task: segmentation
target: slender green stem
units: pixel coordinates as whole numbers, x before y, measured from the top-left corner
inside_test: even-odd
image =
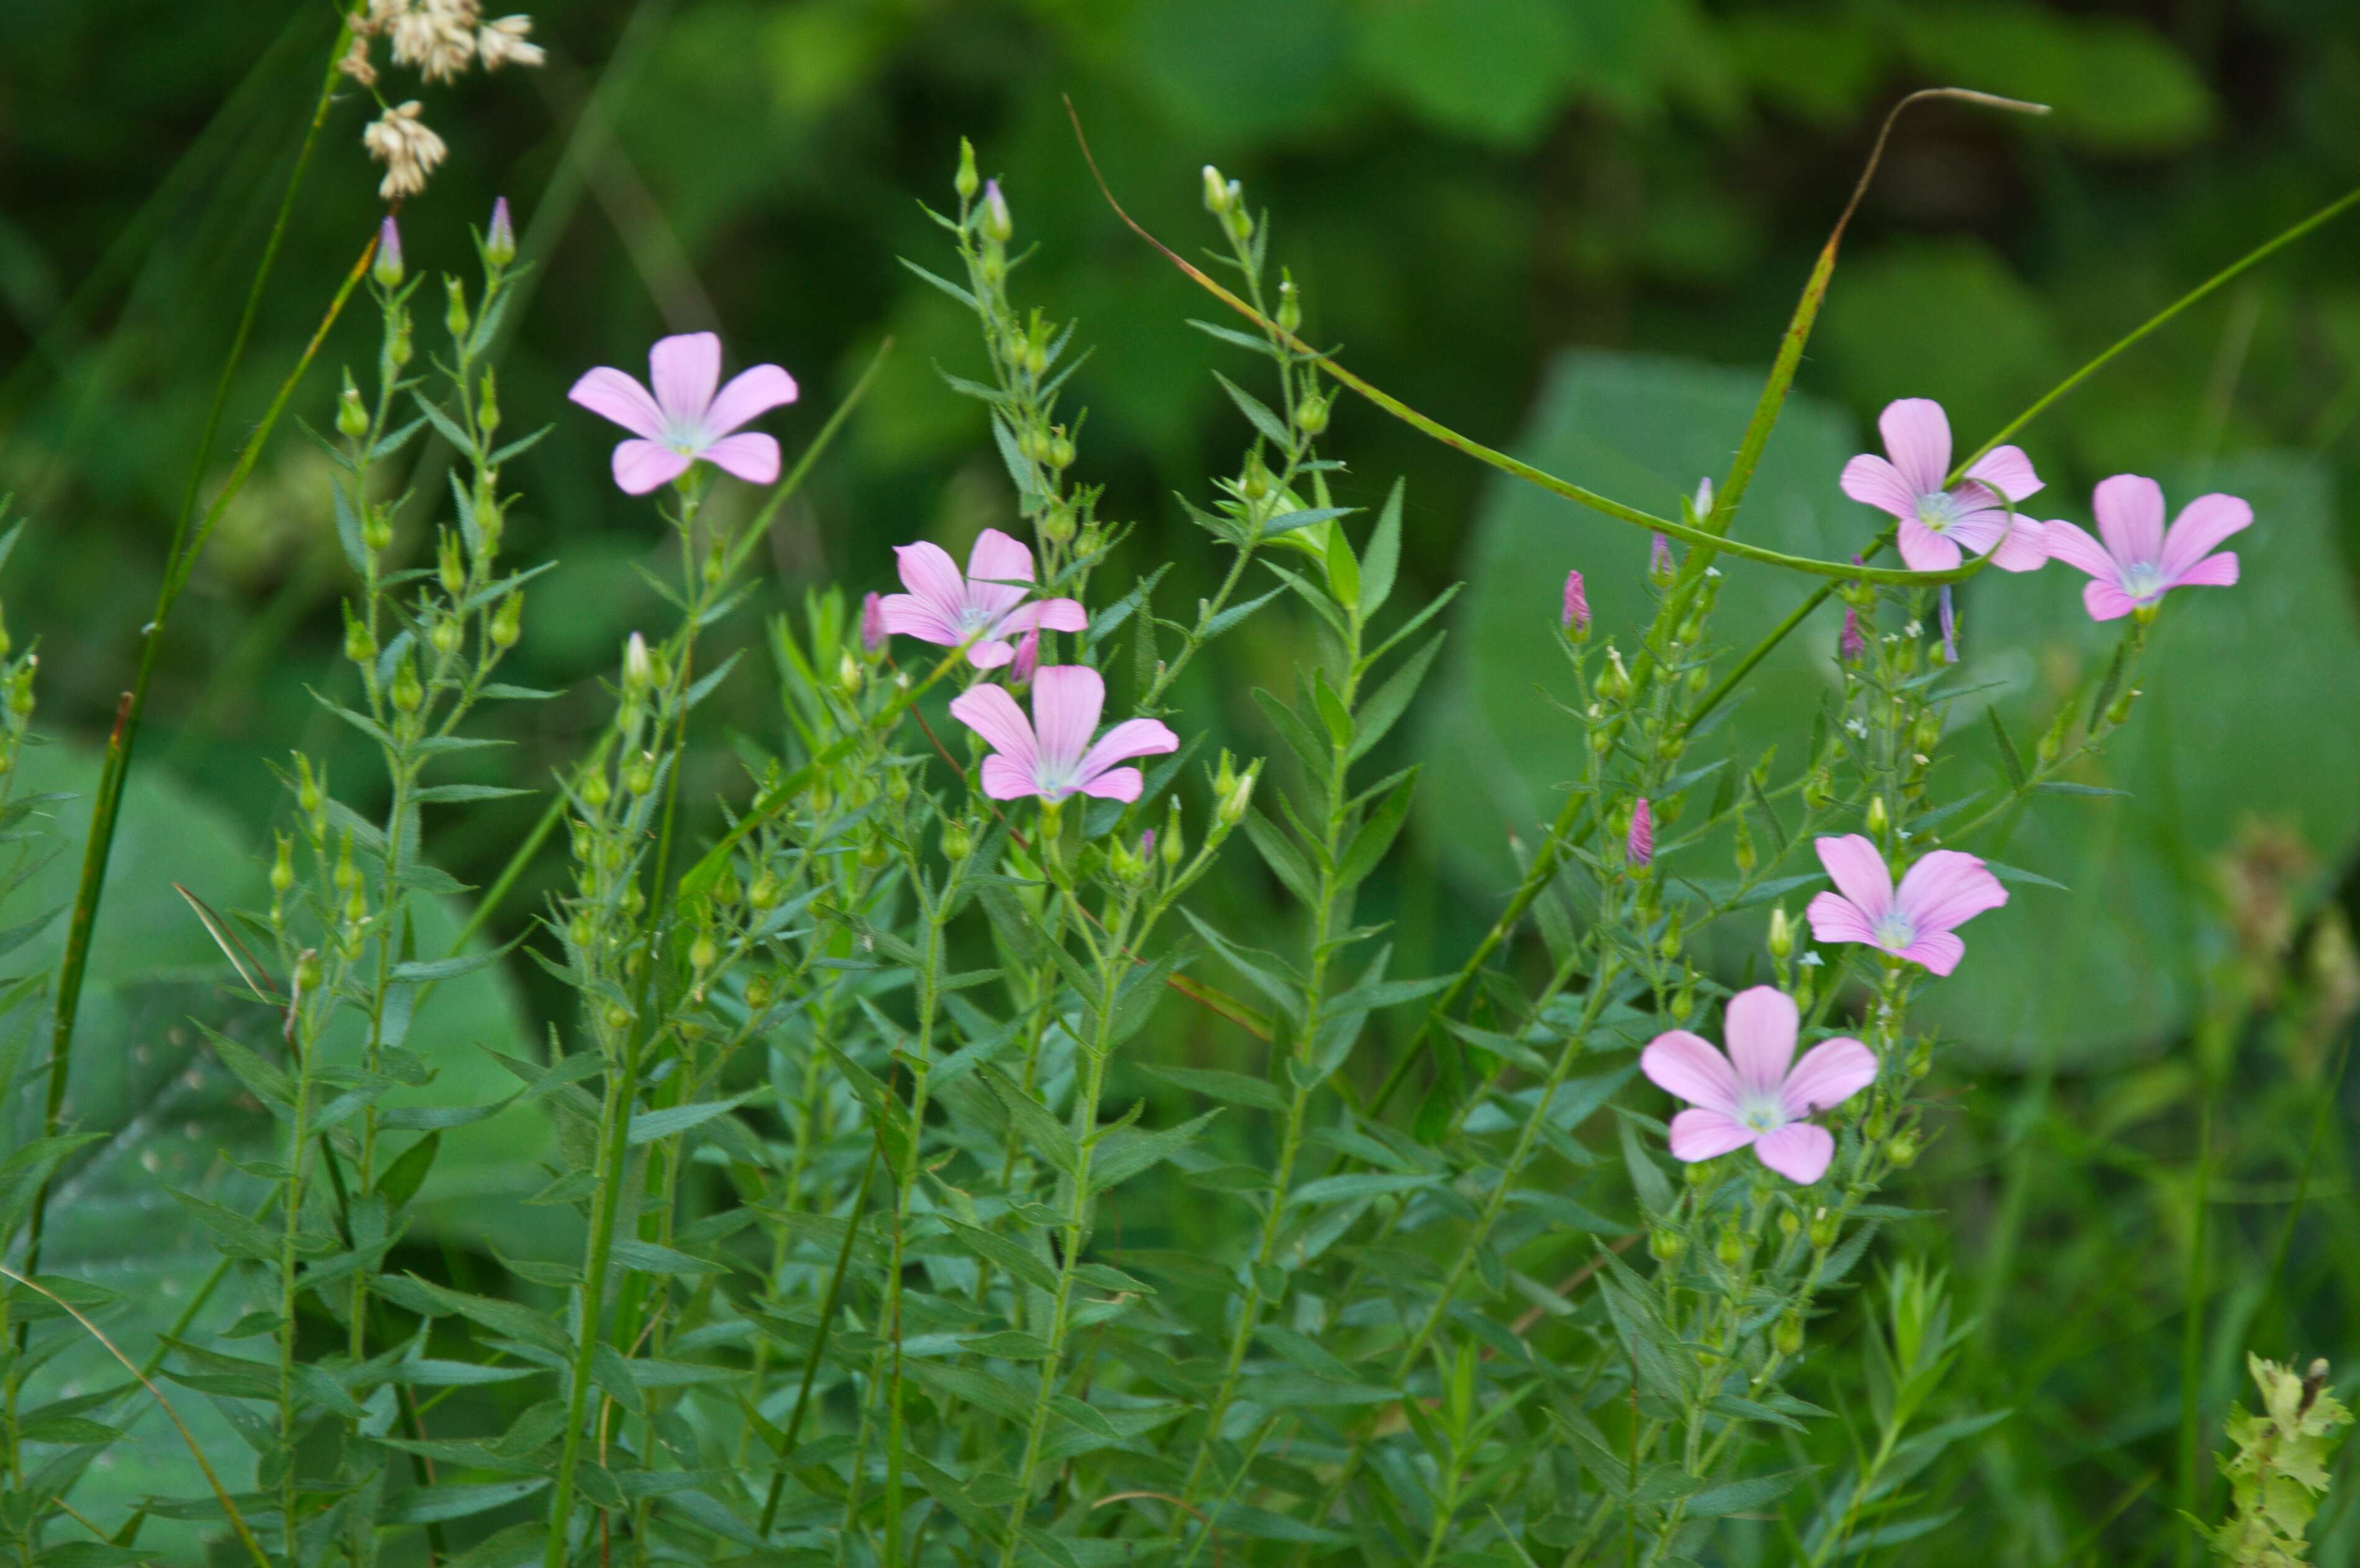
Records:
[[[774,1527],[785,1480],[784,1465],[792,1459],[825,1354],[827,1340],[838,1309],[853,1248],[857,1239],[867,1195],[881,1157],[881,1143],[874,1142],[847,1213],[846,1234],[821,1304],[812,1348],[788,1421],[782,1430],[777,1451],[781,1467],[774,1470],[756,1533],[767,1538]]]

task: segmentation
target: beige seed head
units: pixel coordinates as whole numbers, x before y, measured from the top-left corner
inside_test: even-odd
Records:
[[[377,71],[370,59],[368,38],[356,29],[345,54],[339,61],[338,70],[364,88],[374,86],[377,80]]]
[[[447,148],[440,137],[420,120],[421,104],[413,99],[389,110],[365,130],[363,141],[371,158],[385,164],[388,170],[380,185],[380,195],[389,203],[418,194],[424,190],[427,178],[447,155]]]
[[[530,67],[541,65],[546,56],[543,48],[528,40],[532,20],[525,15],[511,15],[484,24],[476,38],[476,51],[487,70],[496,70],[506,64]]]
[[[428,82],[452,80],[463,73],[475,56],[475,23],[479,14],[475,0],[425,0],[424,5],[407,7],[393,15],[388,24],[395,62],[415,68]]]

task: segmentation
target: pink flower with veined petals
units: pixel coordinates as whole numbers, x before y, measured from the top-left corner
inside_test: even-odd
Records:
[[[628,494],[644,495],[672,480],[701,459],[752,484],[768,484],[779,477],[781,448],[771,435],[738,432],[742,425],[770,410],[795,401],[800,392],[792,376],[775,364],[758,364],[720,386],[721,345],[718,336],[707,331],[660,338],[650,352],[652,391],[624,371],[602,367],[585,373],[568,393],[570,400],[633,433],[613,451],[615,482]]]
[[[1032,694],[1032,718],[1029,721],[1007,691],[992,684],[975,685],[950,703],[950,714],[981,737],[994,749],[982,762],[981,781],[985,795],[1000,801],[1032,795],[1054,804],[1076,793],[1127,802],[1137,800],[1143,784],[1140,769],[1115,766],[1130,759],[1176,751],[1179,738],[1161,721],[1144,718],[1125,719],[1091,744],[1103,707],[1105,685],[1098,672],[1084,665],[1053,665],[1036,671]]]
[[[1654,837],[1651,808],[1647,797],[1642,796],[1637,799],[1633,809],[1626,836],[1626,860],[1633,868],[1644,868],[1651,863],[1654,852]]]
[[[1799,1185],[1808,1186],[1823,1177],[1835,1151],[1832,1134],[1805,1118],[1841,1103],[1875,1080],[1879,1063],[1871,1049],[1849,1037],[1830,1038],[1794,1060],[1799,1021],[1795,1000],[1772,986],[1758,986],[1736,994],[1727,1005],[1724,1021],[1728,1056],[1695,1033],[1676,1029],[1658,1036],[1642,1053],[1641,1069],[1653,1082],[1694,1107],[1674,1115],[1669,1129],[1670,1152],[1679,1160],[1695,1164],[1751,1145],[1765,1166]]]
[[[1035,581],[1032,554],[1024,544],[997,529],[986,529],[977,537],[964,575],[942,548],[925,542],[896,547],[901,578],[910,592],[885,597],[881,605],[884,630],[951,648],[973,640],[967,657],[977,669],[994,669],[1010,663],[1016,655],[1011,641],[1037,629],[1077,632],[1087,627],[1087,614],[1076,600],[1062,598],[1025,604],[1027,585]]]
[[[2239,559],[2234,552],[2208,553],[2223,541],[2250,525],[2253,514],[2247,501],[2224,494],[2205,494],[2190,502],[2166,530],[2163,492],[2153,478],[2123,474],[2103,480],[2095,488],[2092,504],[2103,544],[2072,523],[2052,521],[2046,527],[2054,557],[2090,575],[2093,580],[2084,587],[2084,603],[2094,620],[2109,620],[2154,605],[2171,588],[2191,586],[2234,586],[2239,578]]]
[[[1963,550],[1991,554],[1994,566],[2014,572],[2034,571],[2047,560],[2043,523],[2005,510],[2005,502],[2020,502],[2044,488],[2025,454],[2013,444],[1997,447],[1974,462],[1960,484],[1946,487],[1952,441],[1944,410],[1929,399],[1902,399],[1888,405],[1878,421],[1887,456],[1862,454],[1850,460],[1841,473],[1841,487],[1847,496],[1896,517],[1898,553],[1912,571],[1948,571],[1960,566]]]
[[[1937,976],[1949,976],[1963,956],[1964,947],[1954,929],[1977,914],[2006,905],[2007,894],[1979,857],[1953,850],[1933,850],[1911,866],[1896,889],[1885,861],[1872,840],[1860,835],[1818,838],[1814,847],[1838,891],[1817,894],[1806,910],[1815,938],[1820,942],[1864,944],[1923,967]]]

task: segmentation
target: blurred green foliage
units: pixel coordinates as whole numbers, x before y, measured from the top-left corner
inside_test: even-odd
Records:
[[[1969,444],[2188,285],[2360,178],[2360,11],[2339,0],[1725,4],[1662,0],[575,0],[536,18],[551,63],[429,94],[453,159],[401,218],[412,267],[457,269],[496,192],[516,202],[539,279],[502,370],[511,423],[557,427],[513,472],[512,550],[563,563],[535,590],[516,679],[568,692],[522,719],[498,776],[537,784],[605,718],[596,680],[627,631],[661,614],[631,568],[660,547],[653,526],[606,483],[607,428],[561,401],[583,367],[638,363],[659,332],[717,326],[734,360],[786,363],[807,395],[776,427],[793,449],[890,334],[886,378],[773,540],[773,607],[818,581],[886,587],[894,542],[964,539],[1012,510],[978,410],[936,378],[978,362],[967,318],[895,264],[937,244],[917,202],[945,199],[957,136],[972,135],[1037,251],[1017,285],[1091,342],[1085,467],[1181,605],[1209,584],[1173,490],[1201,499],[1243,437],[1208,371],[1225,351],[1185,323],[1218,310],[1118,226],[1087,178],[1059,95],[1069,93],[1109,180],[1146,224],[1185,250],[1203,238],[1196,165],[1241,177],[1305,290],[1310,329],[1361,372],[1450,423],[1656,507],[1726,460],[1772,345],[1887,104],[1909,87],[1950,82],[2054,104],[2039,121],[1942,104],[1904,120],[1853,228],[1795,402],[1740,527],[1832,554],[1868,532],[1833,473],[1890,397],[1939,396]],[[2351,1002],[2304,926],[2322,892],[2354,892],[2353,419],[2360,414],[2360,280],[2340,227],[2239,281],[2070,398],[2022,437],[2050,486],[2035,510],[2085,521],[2089,483],[2124,468],[2255,497],[2246,589],[2197,598],[2150,667],[2146,725],[2110,763],[2136,801],[2047,801],[2005,855],[2075,888],[2027,887],[1969,943],[2021,980],[1953,1019],[1998,1068],[1960,1076],[1960,1112],[1916,1196],[1957,1216],[1952,1267],[1983,1318],[1959,1397],[2018,1415],[1928,1487],[1989,1512],[1912,1562],[2159,1561],[2167,1550],[2189,1232],[2191,1105],[2231,1080],[2186,1034],[2245,1040],[2240,1094],[2223,1102],[2214,1261],[2193,1271],[2208,1329],[2200,1402],[2226,1409],[2249,1332],[2271,1355],[2351,1354],[2360,1278],[2339,1067]],[[16,634],[41,639],[45,725],[100,736],[132,663],[199,427],[334,25],[327,6],[266,0],[177,11],[126,0],[0,0],[0,477],[36,521],[4,587]],[[90,1041],[164,1042],[217,967],[169,881],[224,905],[252,900],[285,749],[365,763],[309,689],[334,683],[342,575],[320,459],[290,432],[227,516],[173,627],[108,905]],[[1388,743],[1438,762],[1405,873],[1369,895],[1398,920],[1404,974],[1455,960],[1491,911],[1503,834],[1563,773],[1531,687],[1558,575],[1580,565],[1606,624],[1635,603],[1643,542],[1476,470],[1348,399],[1338,412],[1342,500],[1370,505],[1407,475],[1406,587],[1474,586],[1455,617],[1448,701]],[[230,407],[232,433],[255,417],[379,212],[352,102],[332,115]],[[1991,672],[2021,734],[2085,656],[2068,579],[1967,595],[1967,646],[2033,650],[2033,665]],[[79,1267],[121,1246],[104,1199],[164,1223],[125,1164],[180,1157],[162,1124],[235,1113],[211,1080],[149,1116],[178,1060],[116,1062],[127,1141],[97,1162]],[[1271,614],[1216,648],[1182,685],[1181,709],[1244,751],[1278,751],[1247,693],[1286,688],[1306,628]],[[451,872],[484,882],[541,806],[475,808],[442,841]],[[762,682],[724,693],[691,796],[737,786],[728,729],[776,729]],[[1832,619],[1764,671],[1753,719],[1808,716]],[[1240,1066],[1247,1041],[1187,1018],[1154,1048],[1191,1066]],[[478,1042],[531,1038],[546,996],[486,986]],[[371,352],[358,320],[343,323],[295,406],[323,417],[339,358]],[[1723,611],[1732,630],[1770,624],[1801,590],[1775,579]],[[2320,1562],[2349,1561],[2360,1527],[2347,1490],[2329,1507]],[[1143,1245],[1190,1243],[1185,1212],[1149,1223]],[[497,925],[513,935],[547,886],[530,881]],[[1251,911],[1279,894],[1242,876],[1223,896]]]

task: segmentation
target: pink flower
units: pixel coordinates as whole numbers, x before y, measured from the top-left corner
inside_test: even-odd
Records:
[[[859,625],[859,635],[864,652],[874,653],[884,644],[887,635],[883,620],[880,594],[871,591],[865,595],[862,603]]]
[[[1009,680],[1018,686],[1029,685],[1039,667],[1040,649],[1039,628],[1037,624],[1027,628],[1016,646],[1013,661],[1009,667]]]
[[[1864,653],[1867,646],[1862,630],[1857,609],[1847,608],[1840,634],[1839,644],[1839,658],[1845,663],[1856,663]]]
[[[1054,665],[1037,671],[1032,693],[1032,720],[1029,723],[1012,696],[996,685],[977,685],[951,702],[950,713],[994,748],[982,762],[981,782],[986,795],[1001,800],[1034,795],[1053,804],[1075,793],[1127,802],[1138,799],[1143,784],[1140,769],[1114,766],[1131,758],[1175,751],[1180,743],[1173,731],[1157,719],[1125,719],[1091,744],[1104,702],[1104,683],[1097,671],[1083,665]]]
[[[1817,894],[1806,910],[1816,940],[1863,944],[1922,966],[1937,976],[1949,976],[1964,954],[1955,928],[1977,914],[2005,905],[2007,894],[1980,858],[1958,851],[1935,850],[1912,865],[1895,889],[1885,861],[1871,839],[1859,835],[1818,838],[1815,849],[1838,891]]]
[[[1804,1118],[1843,1102],[1875,1080],[1879,1064],[1867,1046],[1846,1036],[1825,1041],[1794,1061],[1799,1019],[1795,1000],[1772,986],[1757,986],[1739,993],[1728,1003],[1724,1022],[1729,1056],[1695,1033],[1677,1029],[1659,1035],[1642,1053],[1641,1069],[1653,1082],[1694,1107],[1677,1113],[1670,1123],[1669,1150],[1680,1161],[1696,1163],[1752,1145],[1764,1166],[1806,1187],[1822,1178],[1834,1154],[1834,1136]]]
[[[1579,570],[1568,570],[1565,580],[1561,617],[1561,628],[1569,632],[1579,633],[1586,630],[1590,621],[1590,611],[1587,600],[1584,581]]]
[[[1992,554],[1993,565],[2014,573],[2036,570],[2047,558],[2042,522],[2008,513],[2004,502],[2021,502],[2043,488],[2027,457],[2015,445],[1999,446],[1972,464],[1961,484],[1945,487],[1951,454],[1951,434],[1942,408],[1928,399],[1901,399],[1888,405],[1878,421],[1888,457],[1864,454],[1853,457],[1843,469],[1840,483],[1846,495],[1898,519],[1898,551],[1913,571],[1948,571],[1961,565],[1961,549]]]
[[[631,495],[646,494],[676,478],[698,460],[706,461],[749,483],[767,484],[777,479],[781,466],[779,444],[767,433],[732,433],[760,414],[795,400],[799,394],[794,378],[775,364],[756,365],[720,387],[721,344],[712,332],[668,336],[655,343],[649,356],[653,393],[629,375],[610,367],[593,368],[578,379],[569,399],[631,432],[635,438],[617,444],[612,456],[617,485]]]
[[[2253,512],[2245,500],[2224,494],[2205,494],[2190,502],[2166,531],[2164,498],[2156,480],[2121,474],[2102,481],[2093,491],[2093,509],[2103,544],[2072,523],[2052,521],[2046,527],[2054,556],[2093,577],[2082,592],[2092,618],[2103,622],[2155,605],[2172,588],[2190,586],[2233,586],[2239,580],[2239,561],[2235,552],[2209,553],[2223,541],[2250,525]]]
[[[1633,868],[1644,868],[1651,863],[1654,851],[1651,806],[1645,797],[1638,797],[1633,811],[1626,837],[1626,859]]]
[[[909,592],[887,597],[881,606],[885,631],[953,648],[973,640],[967,657],[976,668],[991,669],[1010,664],[1016,655],[1011,640],[1041,628],[1075,633],[1087,628],[1087,616],[1078,601],[1062,598],[1026,604],[1026,587],[1035,580],[1031,551],[1020,542],[996,529],[985,529],[976,540],[964,575],[942,548],[926,542],[896,547],[901,578]]]

